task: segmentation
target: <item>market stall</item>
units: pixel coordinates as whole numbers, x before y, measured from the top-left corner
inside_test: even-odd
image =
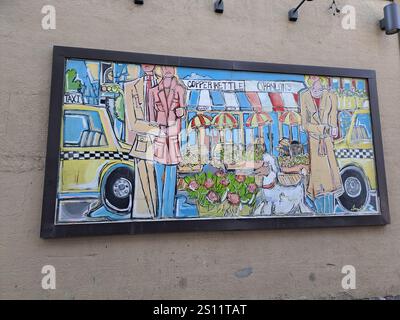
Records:
[[[183,140],[189,147],[187,135],[193,130],[196,134],[196,139],[192,134],[189,154],[193,157],[193,151],[202,148],[200,159],[201,164],[211,163],[220,166],[224,166],[232,170],[242,167],[251,162],[262,160],[262,154],[267,151],[277,157],[277,147],[280,139],[285,137],[281,126],[290,125],[290,139],[293,140],[293,127],[302,123],[299,114],[299,91],[305,88],[303,81],[248,80],[229,80],[195,79],[191,78],[182,80],[188,89],[187,100],[188,115]],[[205,153],[207,146],[209,154]]]

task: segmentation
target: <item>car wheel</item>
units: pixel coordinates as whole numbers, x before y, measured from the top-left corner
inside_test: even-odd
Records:
[[[103,200],[106,207],[112,211],[116,211],[118,213],[124,213],[129,212],[132,206],[134,179],[133,174],[131,170],[127,168],[120,168],[110,173],[104,185],[103,196]]]
[[[346,210],[351,211],[359,211],[363,209],[367,203],[369,198],[369,190],[367,182],[365,177],[363,173],[360,169],[354,167],[350,167],[344,169],[341,173],[341,175],[344,191],[342,195],[338,199],[340,203]]]

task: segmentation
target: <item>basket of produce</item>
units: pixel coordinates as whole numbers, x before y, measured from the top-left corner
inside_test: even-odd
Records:
[[[279,165],[282,172],[290,174],[291,173],[299,173],[304,169],[308,171],[309,169],[309,156],[306,154],[299,154],[301,155],[291,156],[279,156],[278,161]]]
[[[179,164],[178,167],[178,171],[181,173],[186,173],[201,172],[203,166],[201,162],[200,155],[192,150],[188,149],[182,156],[182,160]]]
[[[277,177],[280,184],[284,186],[296,186],[301,180],[301,174],[297,173],[279,173]]]

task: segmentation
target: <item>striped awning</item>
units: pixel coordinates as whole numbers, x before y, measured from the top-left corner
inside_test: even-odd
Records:
[[[274,111],[283,112],[289,110],[299,110],[299,97],[298,93],[257,92],[250,91],[246,92],[241,91],[237,92],[206,90],[189,90],[187,96],[187,105],[198,110],[244,110],[242,111],[249,110],[269,112]]]
[[[215,116],[212,121],[212,126],[220,130],[225,129],[229,129],[236,128],[238,125],[238,123],[235,117],[232,115],[228,113],[224,112],[225,113],[221,113]]]
[[[212,122],[212,118],[209,116],[201,114],[199,114],[192,118],[189,124],[189,126],[193,129],[203,127],[208,127],[210,126]]]
[[[283,123],[283,124],[292,125],[297,125],[301,124],[301,117],[297,112],[291,111],[287,111],[283,113],[282,114],[279,118],[279,121]]]
[[[245,124],[248,127],[253,128],[260,127],[273,121],[271,117],[268,113],[260,111],[253,114],[248,118]]]

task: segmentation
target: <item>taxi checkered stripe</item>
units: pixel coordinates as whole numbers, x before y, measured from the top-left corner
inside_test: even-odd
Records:
[[[61,160],[97,160],[101,159],[122,160],[134,160],[133,156],[129,155],[129,153],[122,152],[104,151],[85,151],[81,152],[73,151],[70,151],[66,152],[61,152],[60,157]]]
[[[338,150],[335,150],[335,154],[337,158],[346,158],[365,159],[370,159],[374,158],[374,156],[373,149],[342,149]]]

